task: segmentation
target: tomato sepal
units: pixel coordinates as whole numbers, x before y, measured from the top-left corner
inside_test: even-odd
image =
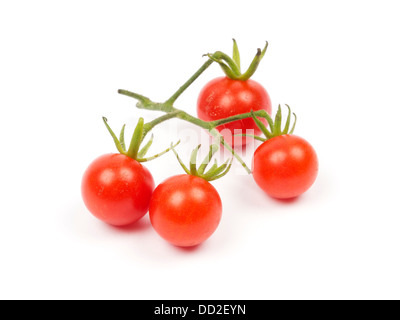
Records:
[[[261,137],[253,135],[244,134],[240,134],[240,136],[250,136],[260,141],[265,141],[269,139],[279,136],[287,134],[293,134],[297,122],[297,118],[296,114],[291,112],[291,108],[286,104],[288,111],[288,115],[286,119],[285,125],[283,129],[281,128],[282,124],[282,113],[281,106],[279,105],[274,121],[266,112],[262,115],[257,117],[254,113],[254,111],[251,111],[252,118],[265,136],[266,138]],[[270,128],[269,131],[262,121],[257,118],[262,117],[266,119]],[[294,123],[290,129],[291,117],[291,113],[295,118]]]
[[[268,47],[268,43],[267,40],[263,49],[258,48],[256,54],[248,68],[244,73],[241,73],[240,59],[240,55],[237,43],[235,39],[233,39],[233,51],[232,58],[228,55],[220,51],[216,51],[213,55],[209,53],[202,56],[206,56],[213,61],[218,63],[223,71],[229,79],[236,80],[245,81],[251,78],[256,71],[261,61],[265,54]]]
[[[139,119],[132,136],[128,150],[126,150],[125,137],[125,129],[126,125],[124,124],[121,130],[119,140],[109,125],[106,117],[103,117],[103,121],[106,127],[113,139],[115,145],[119,153],[127,156],[139,162],[147,162],[155,159],[170,151],[173,148],[180,144],[180,140],[174,144],[171,143],[171,147],[168,148],[161,152],[149,157],[145,157],[154,140],[154,136],[152,133],[150,140],[141,148],[140,148],[145,136],[144,127],[145,125],[143,117]]]

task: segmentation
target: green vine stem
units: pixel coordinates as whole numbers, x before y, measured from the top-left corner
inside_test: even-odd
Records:
[[[245,113],[218,120],[208,122],[197,118],[189,114],[184,111],[171,106],[170,105],[167,109],[163,103],[155,103],[148,100],[145,105],[140,99],[136,107],[143,109],[166,112],[166,114],[155,119],[143,125],[143,139],[147,133],[151,131],[154,127],[163,122],[173,118],[177,118],[193,124],[209,131],[214,138],[220,141],[223,146],[230,152],[245,169],[251,175],[251,171],[240,156],[234,150],[228,143],[226,143],[223,137],[216,128],[217,126],[238,120],[249,118],[253,116],[265,118],[269,115],[265,110],[260,110],[253,112]],[[135,97],[138,95],[126,90],[119,90],[118,93],[131,97]]]
[[[174,103],[179,97],[213,62],[225,60],[231,69],[232,70],[232,65],[237,67],[233,69],[233,73],[240,72],[240,66],[237,66],[239,59],[237,51],[234,55],[234,60],[230,58],[219,50],[212,55],[206,55],[210,58],[168,99],[162,103],[157,103],[142,95],[126,90],[119,89],[117,93],[136,99],[137,101],[136,108],[164,112],[165,114],[143,125],[142,140],[156,125],[173,118],[177,118],[191,123],[209,131],[211,135],[225,147],[237,160],[245,169],[251,175],[251,171],[243,160],[223,138],[216,128],[217,126],[245,118],[258,117],[266,118],[269,116],[265,110],[260,110],[253,112],[245,113],[214,121],[204,121],[189,114],[182,110],[178,109],[173,106]],[[265,52],[267,44],[263,51],[259,50],[255,58],[257,66]]]

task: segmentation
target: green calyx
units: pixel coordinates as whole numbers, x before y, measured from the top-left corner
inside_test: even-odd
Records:
[[[291,115],[292,113],[290,107],[286,104],[288,111],[288,115],[283,129],[281,128],[282,122],[282,116],[281,105],[278,106],[278,110],[275,116],[275,120],[273,120],[267,113],[263,116],[267,121],[269,125],[269,131],[262,121],[259,120],[256,116],[253,111],[251,112],[253,118],[257,125],[263,133],[267,139],[260,137],[252,136],[258,140],[265,141],[274,137],[286,134],[293,134],[297,120],[297,117],[295,113],[293,113],[295,120],[291,128],[290,129]]]
[[[221,67],[224,73],[230,78],[234,80],[238,80],[245,81],[249,79],[255,72],[259,64],[264,56],[268,46],[268,41],[262,51],[259,47],[253,60],[247,70],[243,73],[241,73],[241,68],[240,55],[236,40],[233,38],[233,51],[232,58],[228,55],[220,51],[218,51],[213,54],[206,54],[211,60],[218,63]]]
[[[107,118],[103,117],[103,121],[112,137],[117,148],[120,153],[125,155],[139,162],[146,162],[157,158],[166,153],[178,145],[180,141],[173,145],[171,143],[171,147],[157,154],[150,157],[145,157],[147,153],[153,142],[154,136],[152,135],[149,141],[141,148],[140,147],[145,137],[146,133],[144,131],[144,119],[140,118],[132,136],[128,150],[126,150],[125,137],[125,124],[122,128],[120,133],[120,137],[118,138],[110,127],[107,122]]]
[[[173,145],[171,147],[184,171],[188,174],[202,178],[207,181],[212,181],[220,178],[226,175],[229,171],[232,165],[233,157],[225,162],[225,163],[219,166],[215,158],[214,163],[207,172],[206,170],[212,158],[218,150],[218,145],[214,144],[209,147],[209,152],[202,162],[198,167],[197,164],[197,156],[201,145],[198,145],[192,152],[190,160],[190,164],[189,168],[186,167],[175,150]]]

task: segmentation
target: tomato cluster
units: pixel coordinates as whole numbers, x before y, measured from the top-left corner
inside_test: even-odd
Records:
[[[152,226],[159,235],[171,244],[178,246],[195,246],[209,238],[217,228],[222,214],[222,202],[217,191],[210,182],[227,174],[232,164],[232,159],[219,166],[216,162],[206,171],[211,159],[217,151],[220,141],[240,162],[241,160],[234,148],[246,143],[249,131],[255,134],[250,137],[264,142],[254,152],[251,172],[256,183],[265,193],[274,198],[285,199],[297,197],[309,189],[316,179],[318,170],[318,160],[315,150],[306,140],[293,134],[297,118],[290,130],[291,112],[290,108],[284,128],[281,128],[282,114],[280,105],[274,119],[271,118],[271,100],[266,90],[258,83],[249,78],[255,71],[268,46],[259,51],[248,69],[243,75],[240,71],[240,60],[236,42],[234,41],[233,59],[219,51],[212,55],[208,55],[209,59],[197,73],[169,99],[163,104],[153,102],[149,99],[140,95],[126,91],[120,92],[137,99],[139,108],[165,111],[166,115],[145,124],[141,117],[133,134],[129,147],[126,148],[124,138],[124,126],[118,139],[107,123],[107,119],[103,119],[120,153],[103,155],[92,162],[84,173],[82,181],[82,197],[87,208],[95,217],[111,225],[122,226],[131,224],[139,220],[148,212]],[[145,157],[154,137],[139,150],[148,132],[156,125],[174,117],[186,120],[209,130],[219,141],[210,146],[209,153],[200,166],[195,165],[199,146],[192,153],[189,168],[184,165],[175,150],[177,143],[161,153],[149,158]],[[198,119],[172,107],[174,101],[204,69],[213,62],[219,63],[226,75],[210,81],[200,92],[197,103]],[[172,149],[186,174],[172,176],[156,187],[152,175],[142,164],[159,156]],[[259,137],[262,132],[266,137]],[[242,165],[247,168],[243,161]]]

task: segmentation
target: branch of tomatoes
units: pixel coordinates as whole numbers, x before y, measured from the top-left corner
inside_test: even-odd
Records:
[[[288,105],[288,115],[282,130],[282,113],[280,105],[274,119],[271,118],[271,102],[268,94],[262,86],[249,78],[253,75],[266,51],[268,42],[262,51],[260,48],[246,72],[241,73],[240,55],[235,39],[232,58],[220,51],[207,55],[209,59],[168,99],[163,103],[155,102],[145,96],[126,90],[119,90],[118,93],[137,99],[137,108],[164,112],[165,114],[147,123],[140,117],[132,136],[129,146],[125,144],[125,124],[118,138],[107,123],[107,118],[102,118],[120,154],[106,154],[93,161],[86,171],[82,180],[82,196],[87,207],[97,218],[112,225],[121,226],[133,223],[149,212],[151,223],[159,235],[172,244],[179,246],[194,246],[206,240],[217,229],[222,213],[222,203],[217,191],[209,182],[218,179],[228,173],[234,156],[248,172],[252,173],[255,181],[264,192],[273,197],[283,199],[297,197],[306,191],[314,182],[318,171],[318,161],[315,151],[307,141],[292,134],[297,121],[296,114],[292,127],[291,122],[292,113]],[[162,152],[151,157],[144,157],[153,142],[153,135],[143,147],[140,146],[149,132],[156,126],[173,118],[184,120],[209,131],[215,140],[210,147],[208,154],[200,164],[196,164],[200,145],[195,148],[191,154],[189,166],[185,166],[174,148],[179,142]],[[227,77],[213,79],[200,91],[197,107],[198,118],[174,107],[175,100],[214,62],[218,62]],[[155,187],[151,173],[140,163],[154,159],[169,150],[173,151],[186,174],[171,177]],[[255,133],[250,136],[263,142],[253,153],[252,172],[234,150],[234,143],[243,144],[243,138],[238,142],[232,140],[232,146],[225,138],[224,129],[233,134],[238,129],[245,133],[249,129]],[[220,144],[232,152],[232,158],[219,166],[217,160],[207,169]],[[259,136],[262,132],[265,138]]]

